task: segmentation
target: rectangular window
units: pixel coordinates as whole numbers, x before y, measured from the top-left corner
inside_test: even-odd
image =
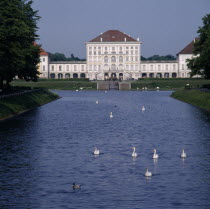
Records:
[[[146,66],[144,64],[143,66],[143,71],[147,70],[146,69]]]
[[[82,67],[82,71],[84,71],[84,65],[82,65],[81,69]]]
[[[175,65],[173,65],[173,70],[175,70]]]
[[[77,66],[75,64],[74,66],[74,71],[78,70],[77,69]]]
[[[53,64],[51,68],[52,70],[53,72],[54,70],[54,66]]]
[[[43,58],[43,62],[45,62],[45,58]]]
[[[131,61],[133,61],[133,57],[131,57]]]
[[[129,57],[127,55],[126,60],[127,61],[129,61]]]
[[[151,65],[150,68],[151,71],[153,71],[153,65]]]
[[[158,70],[161,70],[161,65],[158,65]]]
[[[43,65],[43,71],[45,71],[45,65]]]
[[[138,61],[138,57],[136,55],[135,61]]]
[[[184,64],[182,64],[182,70],[184,70]]]
[[[168,65],[166,65],[166,72],[168,69]]]
[[[69,71],[69,65],[67,65],[66,68],[67,71]]]

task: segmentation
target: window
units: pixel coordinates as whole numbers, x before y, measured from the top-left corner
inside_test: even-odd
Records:
[[[130,48],[133,49],[133,47]]]
[[[98,54],[101,55],[101,51],[98,51]]]
[[[135,65],[135,70],[138,71],[138,65]]]
[[[108,56],[105,56],[104,58],[104,62],[107,63],[108,61]]]
[[[123,62],[123,57],[121,55],[119,58],[119,62]]]
[[[135,46],[135,49],[138,49],[138,46]]]
[[[89,51],[89,55],[92,55],[92,51]]]
[[[67,71],[69,71],[69,65],[67,65],[66,68]]]
[[[133,65],[131,65],[131,71],[133,71]]]
[[[129,54],[129,51],[126,51],[126,54]]]
[[[78,70],[77,69],[77,66],[75,64],[74,66],[74,71]]]
[[[45,71],[45,65],[43,65],[43,71]]]
[[[96,51],[94,51],[94,55],[96,55]]]
[[[129,65],[126,65],[126,70],[129,70]]]
[[[114,56],[111,57],[111,62],[116,62],[116,57]]]
[[[129,57],[127,55],[126,60],[127,61],[129,61]]]
[[[53,72],[54,70],[54,66],[53,64],[51,68],[52,70]]]
[[[92,71],[92,65],[90,65],[89,68],[90,71]]]
[[[133,57],[131,57],[131,61],[133,61]]]
[[[168,65],[166,65],[166,72],[168,69]]]
[[[144,64],[143,66],[143,71],[147,70],[146,69],[146,66]]]
[[[153,65],[150,65],[150,70],[153,71]]]
[[[173,65],[173,70],[175,70],[175,65]]]
[[[114,64],[112,64],[111,67],[112,70],[116,70],[116,65]]]
[[[138,50],[135,50],[135,54],[137,55],[138,54]]]
[[[133,55],[133,50],[131,50],[131,55]]]
[[[182,70],[184,70],[184,64],[182,64]]]
[[[94,65],[94,71],[98,70],[96,69],[96,65]]]
[[[161,66],[159,64],[158,66],[158,70],[161,70]]]
[[[62,66],[60,64],[59,66],[59,71],[63,70],[62,69]]]
[[[101,68],[101,65],[98,65],[98,69],[100,72]]]
[[[136,55],[135,60],[136,61],[138,61],[138,57]]]
[[[45,58],[43,58],[43,62],[45,62]]]
[[[82,67],[82,71],[84,71],[84,65],[82,65],[81,69]]]

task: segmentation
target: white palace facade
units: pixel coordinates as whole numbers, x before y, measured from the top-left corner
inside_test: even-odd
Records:
[[[86,61],[50,61],[49,58],[48,53],[43,50],[40,57],[41,61],[39,66],[40,78],[54,78],[58,79],[71,78],[88,78],[91,80],[99,80],[116,79],[127,80],[150,77],[151,78],[177,78],[175,77],[183,78],[190,77],[190,69],[187,68],[186,59],[193,57],[192,49],[193,51],[193,41],[177,54],[177,59],[173,61],[141,61],[141,43],[139,39],[135,39],[126,34],[116,30],[108,30],[90,41],[86,43]]]

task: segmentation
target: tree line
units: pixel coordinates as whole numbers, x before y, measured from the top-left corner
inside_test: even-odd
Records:
[[[86,61],[86,59],[81,59],[77,57],[73,56],[75,55],[73,54],[72,53],[70,57],[66,57],[65,54],[56,52],[56,53],[53,54],[53,53],[48,52],[50,60],[53,61]]]
[[[37,31],[37,21],[41,18],[37,15],[37,11],[35,11],[31,8],[33,1],[29,0],[0,0],[0,90],[4,87],[9,87],[9,83],[16,77],[22,79],[36,81],[39,74],[37,65],[40,61],[40,47],[34,44],[36,39],[38,38]]]

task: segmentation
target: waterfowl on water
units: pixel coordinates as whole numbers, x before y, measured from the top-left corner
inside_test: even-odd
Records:
[[[148,177],[152,176],[152,173],[148,171],[148,167],[146,170],[145,176]]]
[[[137,157],[138,156],[136,152],[135,151],[136,148],[135,147],[131,148],[133,149],[132,156],[133,157]]]
[[[110,114],[110,118],[113,118],[113,115],[111,111]]]
[[[81,185],[78,185],[74,183],[72,185],[73,189],[81,189]]]
[[[143,105],[142,107],[142,111],[145,111],[145,107]]]
[[[159,155],[158,157],[158,154],[156,154],[156,149],[154,149],[153,159],[158,159]]]
[[[181,156],[182,158],[186,158],[187,157],[185,151],[184,153],[184,149],[182,149],[182,153]]]
[[[99,104],[99,102],[100,101],[96,100],[96,104]]]
[[[95,147],[94,151],[94,155],[99,155],[100,153],[100,151]]]

